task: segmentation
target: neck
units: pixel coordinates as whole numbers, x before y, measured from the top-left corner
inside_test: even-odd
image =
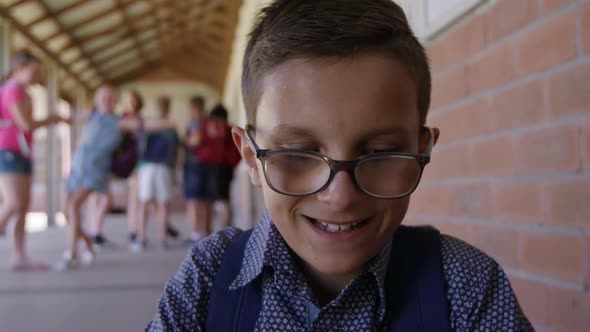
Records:
[[[314,294],[319,302],[318,304],[323,307],[336,298],[341,291],[357,276],[358,276],[360,272],[343,273],[323,273],[309,265],[304,263],[304,274]]]

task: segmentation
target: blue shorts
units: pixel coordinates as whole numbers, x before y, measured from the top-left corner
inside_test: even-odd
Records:
[[[33,169],[32,160],[16,152],[8,150],[4,150],[0,149],[0,173],[16,173],[26,175],[32,175]]]
[[[213,173],[213,167],[198,161],[190,161],[185,164],[184,169],[183,187],[184,191],[185,199],[192,200],[190,199],[207,200],[214,201],[216,198],[217,187],[216,178]]]

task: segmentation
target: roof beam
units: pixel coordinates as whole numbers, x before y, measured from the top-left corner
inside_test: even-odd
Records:
[[[103,18],[116,12],[120,9],[116,6],[86,18],[84,18],[78,22],[66,28],[64,32],[70,34],[74,31],[84,26]],[[45,38],[42,42],[47,42],[59,36],[61,33],[58,32]],[[131,0],[123,4],[123,7],[126,7],[136,3],[142,0]]]
[[[147,62],[147,57],[144,50],[142,45],[139,44],[138,39],[137,32],[134,27],[129,18],[129,16],[126,10],[126,7],[122,4],[121,0],[115,0],[117,6],[123,15],[127,30],[131,32],[133,42],[141,58],[144,63]]]
[[[14,8],[19,6],[31,0],[19,0],[7,6],[5,6],[6,9],[11,10]]]
[[[135,49],[137,47],[134,45],[130,45],[119,50],[99,60],[97,63],[98,66],[103,66],[113,60]],[[144,43],[143,45],[147,45],[152,44],[148,41],[152,39],[153,38],[150,37],[146,38],[139,38],[137,42]],[[146,61],[143,62],[147,62],[147,59]],[[158,40],[153,40],[156,41]]]
[[[83,4],[89,3],[90,2],[94,0],[77,0],[57,10],[53,11],[52,15],[48,14],[42,16],[32,21],[25,25],[26,28],[30,28],[35,25],[40,23],[45,20],[49,19],[53,17],[57,17],[62,14]]]
[[[78,75],[71,71],[71,69],[54,53],[47,48],[44,43],[31,34],[32,33],[21,24],[11,15],[9,11],[4,8],[0,8],[0,16],[1,16],[12,24],[13,27],[27,38],[33,45],[39,49],[57,65],[61,67],[65,71],[81,85],[85,90],[90,91],[89,85],[81,80]]]
[[[127,72],[123,72],[112,78],[113,84],[118,85],[129,81],[137,78],[153,70],[161,65],[161,62],[158,60],[152,61],[146,63],[139,68],[133,69]]]
[[[72,41],[72,43],[78,47],[82,56],[87,59],[88,62],[98,75],[100,79],[104,81],[106,78],[106,76],[97,65],[94,61],[92,57],[88,54],[85,51],[77,40],[75,36],[71,34],[67,34],[68,38]],[[44,0],[37,0],[36,1],[55,22],[58,27],[58,32],[62,33],[65,30],[63,25],[59,19],[58,20]]]
[[[127,38],[131,37],[132,33],[128,31],[116,37],[112,40],[105,44],[97,46],[87,50],[90,53],[92,53],[96,55],[111,48],[111,47],[115,46],[122,41]],[[71,64],[78,62],[82,59],[82,55],[81,54],[75,58],[68,63]],[[155,29],[155,27],[150,27],[145,30],[142,32],[149,31]]]
[[[119,31],[123,31],[119,25],[114,25],[107,28],[87,35],[83,37],[78,40],[81,45],[85,44],[93,40],[110,34]],[[132,17],[129,17],[129,20],[137,23],[140,22],[147,22],[143,20],[149,17],[151,13],[151,9],[147,11]],[[59,52],[64,52],[76,46],[73,43],[69,42],[56,51]],[[144,27],[144,25],[141,25],[140,29]],[[129,32],[124,33],[128,34]]]

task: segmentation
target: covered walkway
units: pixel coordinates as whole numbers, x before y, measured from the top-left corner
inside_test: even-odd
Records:
[[[15,273],[11,271],[6,260],[0,261],[0,331],[23,332],[62,331],[82,331],[89,332],[112,331],[142,331],[153,315],[165,282],[177,270],[187,251],[181,240],[177,242],[172,242],[170,250],[164,251],[149,247],[145,252],[140,254],[130,253],[127,249],[126,226],[124,218],[119,215],[112,215],[107,218],[105,230],[119,247],[106,249],[99,253],[94,264],[90,267],[66,273],[56,271],[36,273]],[[35,232],[30,235],[29,247],[32,255],[48,262],[54,262],[64,250],[65,232],[59,226],[42,232]],[[8,257],[8,240],[3,237],[0,241],[0,257]],[[184,221],[181,215],[175,214],[172,221],[175,225],[182,227]]]

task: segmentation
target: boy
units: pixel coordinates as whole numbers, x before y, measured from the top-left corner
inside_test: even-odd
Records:
[[[174,171],[176,163],[179,140],[175,124],[169,119],[170,107],[170,99],[166,97],[160,97],[157,101],[161,128],[156,131],[147,131],[142,134],[142,144],[138,174],[138,191],[139,209],[137,233],[137,239],[131,243],[130,248],[137,252],[142,251],[146,243],[146,217],[147,207],[150,202],[156,201],[158,220],[158,234],[161,248],[166,248],[167,228],[169,213],[169,203],[172,196]]]
[[[414,36],[400,7],[390,0],[276,0],[264,9],[246,48],[242,80],[242,87],[248,123],[245,129],[234,128],[233,137],[248,167],[253,184],[262,188],[267,211],[250,234],[231,228],[216,234],[193,248],[180,270],[168,283],[149,331],[272,331],[531,331],[532,327],[522,312],[505,275],[496,262],[476,249],[457,239],[440,234],[431,228],[401,226],[412,193],[416,188],[440,131],[425,127],[430,98],[430,74],[425,51]]]

